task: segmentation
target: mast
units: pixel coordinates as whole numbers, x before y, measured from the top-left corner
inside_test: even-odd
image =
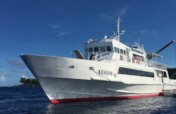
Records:
[[[120,41],[120,36],[125,33],[124,29],[123,31],[120,31],[120,21],[121,21],[119,16],[116,21],[116,26],[117,28],[116,35],[115,39],[119,41]]]

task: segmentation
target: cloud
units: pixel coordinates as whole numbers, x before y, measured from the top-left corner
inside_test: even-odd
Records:
[[[27,74],[32,76],[31,72],[30,72],[22,60],[17,60],[13,59],[15,60],[7,60],[7,61],[11,66],[11,68],[9,68],[8,73],[8,75],[6,74],[8,76],[12,76],[17,75],[19,76],[23,74]]]
[[[28,76],[27,76],[23,74],[21,77],[22,78],[28,79]]]
[[[0,81],[6,81],[6,78],[4,74],[1,74],[0,77]]]
[[[170,28],[175,30],[176,29],[176,25],[170,23],[169,22],[168,27],[170,27]]]
[[[128,11],[129,8],[127,7],[121,7],[123,8],[118,8],[114,11],[109,13],[110,14],[106,13],[108,14],[103,13],[98,15],[99,17],[110,20],[116,18],[118,17],[116,16],[120,16],[121,18],[125,16]]]
[[[12,77],[12,75],[10,73],[2,72],[0,73],[1,77],[3,75],[5,77]]]
[[[58,36],[60,37],[61,36],[67,35],[73,33],[71,32],[59,32]]]
[[[7,60],[8,63],[13,66],[17,68],[25,68],[26,67],[23,61],[19,60]]]
[[[51,28],[56,29],[60,29],[62,26],[59,24],[49,24],[48,26]]]
[[[103,18],[106,19],[113,19],[113,16],[106,14],[99,14],[98,16]]]
[[[141,29],[139,33],[142,35],[150,35],[155,36],[159,34],[157,30],[153,30],[143,29],[142,31]]]
[[[3,71],[5,69],[3,65],[0,65],[0,71]]]
[[[52,28],[52,32],[58,36],[59,37],[73,33],[74,32],[70,32],[63,29],[65,28],[59,24],[51,24],[47,25],[51,28]]]
[[[121,18],[124,17],[127,12],[127,7],[124,7],[120,9],[119,15]]]

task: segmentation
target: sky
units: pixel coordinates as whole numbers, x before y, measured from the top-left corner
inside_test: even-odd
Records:
[[[172,40],[176,38],[176,13],[175,0],[0,0],[0,86],[11,86],[19,84],[20,77],[34,78],[34,77],[23,63],[20,57],[20,54],[30,54],[45,55],[60,56],[71,57],[71,53],[73,49],[79,49],[83,52],[85,43],[89,38],[96,39],[102,38],[106,35],[111,37],[116,29],[115,24],[116,18],[120,16],[121,20],[121,29],[126,31],[124,35],[121,37],[121,41],[126,44],[130,45],[135,42],[143,44],[147,52],[154,52]],[[163,59],[163,63],[170,67],[176,67],[176,46],[173,44],[162,52]]]

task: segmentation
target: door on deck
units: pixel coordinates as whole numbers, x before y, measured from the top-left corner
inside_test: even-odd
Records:
[[[156,70],[156,72],[157,76],[162,83],[166,82],[163,80],[166,78],[167,78],[166,72],[164,71]]]

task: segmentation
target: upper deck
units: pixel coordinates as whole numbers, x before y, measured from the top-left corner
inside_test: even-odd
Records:
[[[118,17],[117,22],[117,30],[115,34],[109,38],[106,36],[103,38],[96,40],[89,39],[85,44],[85,54],[83,58],[88,59],[86,60],[103,61],[122,61],[126,63],[124,64],[128,64],[131,63],[135,65],[139,65],[147,67],[151,67],[165,70],[166,68],[166,66],[148,58],[148,55],[144,49],[144,47],[139,45],[140,44],[136,43],[130,47],[120,42],[120,36],[126,31],[120,31],[120,20]],[[157,57],[157,54],[155,54],[155,57]],[[154,59],[153,55],[152,56]]]
[[[148,55],[144,49],[143,47],[136,43],[130,47],[122,43],[118,40],[115,38],[109,38],[105,37],[105,38],[98,40],[93,40],[91,39],[86,42],[85,47],[85,58],[89,60],[94,60],[98,61],[109,60],[109,61],[114,60],[123,61],[127,63],[131,63],[144,66],[158,68],[156,69],[161,69],[166,70],[166,66],[153,60],[149,60],[147,57]],[[93,58],[94,57],[96,58]]]

